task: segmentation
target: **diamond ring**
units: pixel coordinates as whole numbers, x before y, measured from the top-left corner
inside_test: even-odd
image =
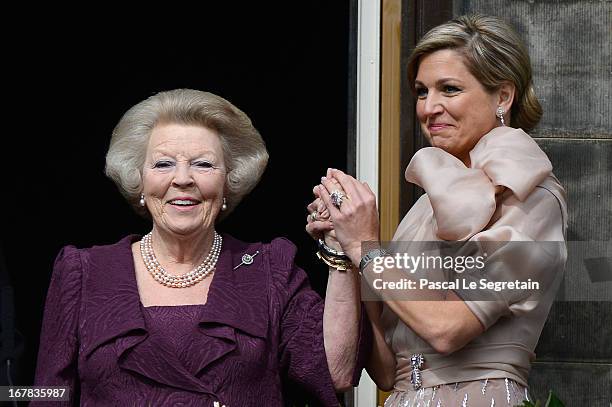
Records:
[[[331,192],[330,197],[332,203],[336,208],[340,209],[342,203],[346,196],[342,191],[338,190],[335,190]]]

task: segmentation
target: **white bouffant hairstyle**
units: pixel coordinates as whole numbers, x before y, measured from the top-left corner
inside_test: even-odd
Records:
[[[215,132],[221,141],[227,172],[225,186],[227,210],[220,213],[220,217],[225,216],[234,209],[244,196],[254,188],[262,176],[268,161],[268,153],[263,140],[247,115],[228,101],[212,93],[188,89],[177,89],[158,93],[130,108],[123,116],[113,131],[106,159],[106,175],[114,181],[123,195],[138,213],[147,216],[146,210],[138,205],[142,188],[142,174],[149,138],[155,126],[159,124],[173,124],[192,125],[204,127]]]

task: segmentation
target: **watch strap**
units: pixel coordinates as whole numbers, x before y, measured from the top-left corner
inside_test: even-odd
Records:
[[[383,257],[389,254],[388,253],[388,252],[382,248],[377,248],[367,252],[361,259],[359,266],[359,270],[362,272],[369,264],[371,262],[377,257]]]

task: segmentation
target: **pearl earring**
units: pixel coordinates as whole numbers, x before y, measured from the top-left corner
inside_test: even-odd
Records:
[[[139,202],[140,206],[143,207],[145,206],[145,199],[144,194],[141,194]]]
[[[505,126],[505,122],[504,118],[505,110],[502,106],[498,106],[498,107],[496,111],[496,116],[500,121],[502,126]]]
[[[221,207],[221,211],[225,211],[227,208],[226,198],[224,196],[223,201],[223,203]]]

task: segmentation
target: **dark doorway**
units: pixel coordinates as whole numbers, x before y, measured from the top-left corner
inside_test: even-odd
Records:
[[[271,159],[261,183],[219,228],[247,241],[268,241],[277,236],[288,236],[299,248],[298,262],[310,275],[312,285],[323,295],[327,272],[314,257],[314,244],[304,231],[307,204],[311,199],[311,190],[328,167],[346,168],[348,39],[349,33],[349,2],[245,2],[212,7],[208,1],[196,8],[174,7],[127,15],[123,9],[87,10],[29,10],[8,48],[8,86],[12,89],[10,131],[3,136],[2,153],[9,158],[3,200],[5,207],[0,236],[15,294],[16,326],[25,338],[25,348],[14,383],[29,385],[33,379],[44,299],[55,255],[66,243],[82,247],[115,242],[126,234],[147,232],[149,225],[132,212],[112,183],[103,175],[105,154],[113,127],[129,107],[158,91],[184,87],[211,91],[230,100],[249,115],[267,143]]]

